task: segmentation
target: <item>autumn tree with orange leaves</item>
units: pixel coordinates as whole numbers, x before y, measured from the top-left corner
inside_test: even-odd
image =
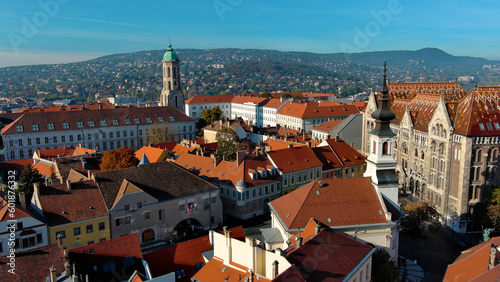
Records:
[[[133,148],[122,147],[116,150],[110,150],[104,153],[100,167],[101,171],[106,171],[120,169],[135,167],[139,164],[139,160],[135,157]]]

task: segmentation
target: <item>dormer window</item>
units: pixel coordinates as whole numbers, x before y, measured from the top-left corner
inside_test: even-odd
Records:
[[[488,130],[493,130],[491,123],[487,123],[487,126]]]
[[[126,118],[125,120],[125,124],[131,124],[131,123],[130,119]]]
[[[118,120],[117,119],[113,119],[112,121],[113,125],[119,125]]]
[[[79,128],[83,128],[83,122],[82,121],[78,121],[77,123],[77,127]]]
[[[93,121],[88,121],[89,128],[90,127],[95,127],[95,122]]]
[[[484,124],[483,123],[479,123],[479,126],[481,130],[485,130]]]
[[[170,120],[170,121],[174,122],[175,121],[175,117],[173,116],[169,116]]]
[[[107,121],[105,120],[101,120],[100,122],[101,126],[107,126]]]
[[[140,124],[140,119],[138,118],[134,118],[134,123],[136,124]]]
[[[253,180],[258,179],[258,175],[257,171],[255,171],[254,170],[253,175],[252,179],[255,179]]]
[[[150,117],[146,117],[146,121],[148,124],[152,123],[152,119]]]
[[[164,121],[163,117],[158,117],[158,121],[162,123],[164,122]]]
[[[53,123],[48,123],[47,126],[48,126],[48,130],[54,130],[55,128]]]

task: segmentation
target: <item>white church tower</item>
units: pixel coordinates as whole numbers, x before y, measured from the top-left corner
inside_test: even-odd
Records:
[[[390,128],[390,121],[395,118],[394,113],[390,111],[388,104],[389,99],[386,78],[386,63],[384,63],[383,87],[381,96],[378,100],[378,107],[371,115],[375,120],[375,125],[372,131],[369,132],[369,155],[367,159],[367,168],[364,177],[371,177],[371,182],[377,189],[397,206],[398,204],[398,180],[395,173],[397,163],[393,157],[394,143],[393,138],[395,135]]]
[[[180,111],[184,113],[185,111],[185,107],[183,93],[181,89],[180,61],[177,55],[173,49],[170,43],[165,54],[162,61],[163,77],[163,86],[160,98],[160,106],[172,106],[176,108]]]

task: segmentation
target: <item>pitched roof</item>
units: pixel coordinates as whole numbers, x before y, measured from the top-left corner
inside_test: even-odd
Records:
[[[56,244],[53,244],[26,251],[16,252],[16,260],[15,275],[12,275],[7,272],[10,268],[10,266],[6,264],[11,260],[6,256],[0,257],[0,271],[6,278],[9,274],[7,281],[46,281],[46,277],[51,275],[49,269],[52,265],[57,269],[57,273],[61,273],[65,270],[63,254],[63,250]]]
[[[373,247],[357,241],[347,236],[336,232],[328,228],[324,228],[317,234],[316,234],[301,246],[289,252],[288,248],[286,257],[289,262],[297,267],[298,271],[309,281],[343,281],[371,252]],[[320,253],[329,255],[323,256],[321,260],[316,260],[316,263],[309,263],[309,259],[316,256]]]
[[[214,257],[202,268],[192,277],[198,281],[206,282],[204,281],[218,281],[237,282],[246,281],[245,278],[249,277],[248,268],[244,266],[232,264],[228,265],[224,264],[220,258]],[[271,281],[270,279],[254,274],[253,277],[253,281],[258,282],[262,282]]]
[[[53,162],[47,163],[45,162],[47,161],[38,161],[37,163],[33,165],[33,168],[37,169],[39,173],[43,176],[49,176],[55,172],[55,165]]]
[[[279,275],[272,280],[274,282],[286,282],[290,281],[299,282],[306,281],[298,269],[295,265],[293,265],[287,269]]]
[[[77,156],[89,154],[96,153],[96,151],[95,150],[82,147],[77,147],[75,148],[74,149],[73,156]]]
[[[83,254],[88,253],[92,249],[94,255],[98,256],[121,257],[133,257],[140,260],[143,256],[140,245],[139,238],[137,233],[132,233],[115,238],[98,242],[93,244],[83,246],[72,249],[68,252],[76,254]]]
[[[311,217],[331,226],[343,226],[365,224],[388,223],[384,212],[385,208],[379,198],[377,191],[373,186],[369,177],[361,177],[359,178],[345,178],[316,180],[305,185],[292,192],[270,202],[270,205],[286,228],[292,230],[305,227]],[[319,182],[322,182],[321,188]]]
[[[190,277],[193,277],[198,270],[195,266],[196,264],[205,262],[202,253],[213,249],[209,239],[209,235],[180,243],[158,250],[144,254],[144,258],[149,264],[153,277],[160,276],[184,268],[186,275],[185,279],[180,279],[177,281],[190,281]],[[232,238],[236,238],[242,241],[245,241],[245,234],[242,227],[238,226],[230,229]]]
[[[230,181],[235,187],[238,181],[243,180],[247,186],[254,186],[277,180],[281,178],[277,172],[273,177],[268,170],[266,173],[267,177],[262,178],[260,173],[256,179],[252,179],[251,174],[254,171],[262,171],[263,169],[270,170],[273,166],[269,159],[265,156],[248,156],[248,154],[238,166],[237,161],[232,162],[222,160],[214,170],[211,176],[216,178],[221,181]]]
[[[65,147],[61,148],[55,148],[51,149],[39,150],[35,151],[34,155],[38,156],[38,158],[46,159],[47,160],[51,160],[58,157],[72,156],[74,154],[75,148],[75,147]]]
[[[161,162],[157,163],[145,164],[135,168],[131,168],[95,173],[94,176],[99,186],[107,207],[111,209],[124,180],[131,182],[148,194],[160,201],[176,198],[217,189],[217,187],[186,170],[170,162]]]
[[[142,159],[143,155],[146,155],[147,159],[151,162],[155,162],[164,161],[165,159],[168,155],[168,151],[167,151],[163,149],[156,148],[154,147],[144,146],[138,150],[134,153],[135,157],[140,160]]]
[[[272,151],[280,150],[289,148],[289,146],[295,147],[306,146],[305,144],[299,143],[292,141],[286,141],[281,139],[277,139],[275,140],[272,138],[268,138],[265,143],[266,146],[269,146]]]
[[[31,213],[27,210],[18,205],[16,205],[16,206],[13,213],[14,214],[13,218],[11,215],[13,214],[9,211],[8,201],[7,200],[0,196],[0,221],[2,222],[10,220],[19,219],[27,217],[33,217]]]
[[[314,127],[313,126],[313,130],[315,130],[325,132],[327,133],[340,123],[343,121],[340,119],[332,119]]]
[[[396,98],[407,99],[411,100],[420,94],[427,94],[432,93],[441,95],[442,93],[446,101],[457,101],[464,97],[467,93],[458,83],[454,82],[412,82],[410,83],[388,83],[389,97],[392,99]]]
[[[195,95],[185,101],[185,104],[199,104],[218,103],[230,103],[236,95]]]
[[[249,95],[245,95],[241,96],[235,96],[233,100],[232,99],[232,104],[240,104],[251,103],[259,105],[264,105],[269,102],[268,101],[269,99],[268,98],[264,98],[257,96],[257,97]]]
[[[180,155],[184,153],[191,153],[195,151],[197,149],[194,147],[189,147],[179,144],[177,144],[172,150],[173,153],[177,155]]]
[[[396,124],[400,124],[404,116],[406,109],[410,112],[413,125],[415,129],[426,132],[428,131],[428,125],[441,98],[439,94],[419,94],[411,100],[401,99],[395,99],[392,103],[391,107],[391,111],[395,114],[396,118],[390,122],[392,122]]]
[[[311,102],[307,103],[288,103],[283,106],[279,111],[278,109],[278,114],[295,117],[302,118],[318,118],[339,117],[343,117],[360,112],[356,106],[352,105],[326,106],[320,105],[319,107],[316,102]]]
[[[212,123],[208,125],[203,128],[205,130],[219,131],[223,128],[229,128],[235,131],[237,127],[240,126],[246,131],[249,131],[250,129],[244,120],[240,119],[236,120],[233,120],[224,122],[220,120]]]
[[[364,101],[365,102],[361,101],[357,101],[352,103],[349,105],[353,105],[358,107],[360,111],[364,111],[367,106],[368,102]]]
[[[287,173],[300,170],[322,166],[321,161],[317,158],[312,149],[306,146],[299,146],[301,147],[296,147],[279,150],[275,151],[271,151],[267,152],[268,156],[272,161],[279,169],[283,173]]]
[[[53,226],[100,217],[109,215],[99,190],[92,180],[82,182],[71,183],[71,192],[65,184],[49,187],[41,187],[39,197],[44,216],[49,226]]]
[[[54,160],[56,165],[56,169],[63,182],[67,180],[71,171],[74,170],[78,172],[83,175],[87,175],[87,171],[91,171],[95,172],[100,170],[100,165],[103,154],[101,153],[97,153],[95,154],[90,154],[78,156],[74,156],[62,158],[57,158]]]
[[[496,262],[500,257],[500,252],[498,248],[500,247],[500,237],[496,237],[466,250],[455,260],[455,262],[449,265],[445,274],[443,281],[492,281],[490,280],[484,280],[485,277],[494,274],[498,274],[500,271],[500,264],[496,264],[494,268],[491,271],[489,268],[491,249],[495,247]]]
[[[193,119],[171,106],[159,107],[118,107],[110,109],[81,109],[54,111],[26,112],[13,122],[1,130],[2,135],[9,134],[18,134],[16,126],[23,126],[23,133],[29,133],[50,132],[70,130],[81,129],[114,127],[113,120],[116,120],[119,126],[132,124],[137,125],[142,125],[162,123],[161,118],[165,122],[174,122],[195,121]],[[68,130],[62,127],[66,121],[69,127]],[[38,125],[38,130],[33,130],[33,125]],[[53,129],[49,129],[49,124],[54,126]],[[79,128],[77,122],[83,122]],[[147,118],[151,118],[151,123],[149,123]]]
[[[263,108],[264,107],[273,108],[278,108],[281,104],[285,103],[279,99],[266,99],[268,100],[261,104]]]
[[[334,139],[327,139],[326,141],[328,145],[342,163],[344,167],[361,164],[366,163],[366,157],[353,148],[348,144],[338,137],[338,140]]]
[[[454,121],[455,133],[468,136],[483,136],[500,135],[500,87],[481,87],[472,90],[464,99],[460,101],[457,108],[455,122]]]

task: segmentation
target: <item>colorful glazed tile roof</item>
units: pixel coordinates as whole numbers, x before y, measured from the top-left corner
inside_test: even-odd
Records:
[[[468,136],[483,136],[500,135],[500,87],[478,87],[477,89],[473,89],[466,97],[459,102],[456,112],[456,117],[454,120],[455,133]]]
[[[395,98],[391,106],[391,111],[395,114],[396,118],[392,122],[396,124],[400,124],[404,116],[406,109],[410,111],[412,121],[415,129],[426,132],[428,131],[428,125],[441,98],[440,94],[420,94],[411,100]]]
[[[445,97],[445,101],[450,102],[457,101],[467,95],[466,91],[456,82],[413,82],[411,83],[390,83],[387,85],[389,92],[389,96],[391,99],[398,98],[411,100],[420,94],[441,94]]]

